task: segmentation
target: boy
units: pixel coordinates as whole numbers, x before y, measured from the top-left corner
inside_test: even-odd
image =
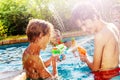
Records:
[[[75,39],[64,39],[62,40],[62,35],[59,30],[57,29],[54,30],[54,35],[53,38],[51,39],[51,43],[53,45],[53,47],[56,47],[57,45],[64,44],[64,48],[65,48],[64,50],[66,50],[72,47],[75,47],[76,42],[75,42]],[[63,51],[63,54],[62,54],[58,56],[58,61],[62,61],[62,60],[65,60],[66,58],[65,54],[64,54],[65,52]],[[73,55],[76,57],[77,57],[76,53],[73,51]],[[67,52],[66,53],[67,53]]]
[[[111,23],[108,23],[102,20],[93,6],[89,4],[85,3],[83,4],[78,4],[73,10],[73,11],[72,15],[75,22],[82,30],[88,33],[93,34],[94,34],[95,38],[94,36],[94,44],[95,48],[94,49],[93,62],[90,62],[87,57],[86,55],[80,55],[80,59],[86,63],[87,63],[88,67],[93,71],[95,80],[108,80],[115,76],[119,75],[119,70],[118,66],[119,62],[119,50],[118,46],[119,32],[115,25]]]
[[[51,45],[52,43],[53,47],[56,47],[58,45],[63,44],[62,41],[62,37],[60,31],[57,29],[54,30],[54,35],[51,39]],[[62,55],[57,55],[57,61],[65,60],[65,58],[66,58],[64,54],[60,54]],[[64,52],[64,51],[63,50],[63,52]],[[61,57],[61,58],[60,59],[60,57]]]
[[[43,61],[40,55],[40,50],[42,49],[44,50],[49,42],[52,35],[53,27],[51,23],[50,25],[50,23],[43,20],[35,19],[31,19],[33,20],[30,20],[27,26],[26,32],[28,39],[28,40],[30,43],[29,45],[25,50],[22,57],[23,65],[23,67],[26,73],[27,77],[27,79],[25,80],[40,80],[47,79],[51,80],[54,76],[55,78],[57,74],[57,70],[56,57],[52,56],[51,57],[48,61],[44,62]],[[46,68],[49,66],[50,66],[51,62],[52,63],[53,71],[52,75]]]

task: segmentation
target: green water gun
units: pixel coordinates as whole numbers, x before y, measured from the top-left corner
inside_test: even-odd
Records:
[[[62,54],[65,49],[65,48],[64,44],[59,44],[61,45],[57,45],[56,47],[53,47],[52,52],[53,55],[58,55]]]

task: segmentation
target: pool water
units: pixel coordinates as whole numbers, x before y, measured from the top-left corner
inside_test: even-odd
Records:
[[[58,68],[57,66],[59,78],[61,80],[89,80],[87,79],[91,80],[95,80],[93,78],[93,75],[90,73],[91,71],[85,63],[81,62],[79,57],[74,57],[73,53],[69,52],[64,55],[66,55],[66,59],[60,62],[58,62]],[[0,46],[0,72],[12,71],[21,70],[22,70],[22,59],[21,61],[22,54],[27,47],[29,43],[21,43],[17,44],[7,45]],[[90,60],[92,61],[93,52],[94,48],[93,44],[93,40],[89,40],[89,41],[81,45],[82,46],[87,49],[87,52]],[[46,61],[51,56],[51,52],[52,46],[50,45],[48,45],[45,51],[41,51],[41,55],[44,61]],[[79,43],[80,43],[86,40],[87,38],[88,40],[90,36],[84,36],[80,37],[75,37],[75,38],[78,44]],[[52,71],[52,67],[48,67],[49,71]]]

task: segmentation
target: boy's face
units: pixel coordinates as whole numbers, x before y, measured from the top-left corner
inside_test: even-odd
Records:
[[[61,40],[61,34],[57,32],[55,32],[55,37],[56,41]]]
[[[42,45],[42,49],[45,50],[45,48],[47,47],[47,44],[50,42],[50,35],[49,34],[42,37],[42,38],[40,38],[41,42],[40,45]],[[42,43],[42,44],[41,43]]]
[[[76,22],[77,25],[85,32],[93,34],[95,32],[94,21],[90,19],[87,19],[83,21],[80,21],[79,18]]]
[[[51,43],[55,45],[59,43],[57,42],[60,41],[62,39],[60,33],[56,32],[54,32],[54,35],[51,40]]]

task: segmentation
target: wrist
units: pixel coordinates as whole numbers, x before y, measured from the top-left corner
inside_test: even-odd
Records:
[[[87,58],[87,56],[85,62],[88,63],[89,62]]]

